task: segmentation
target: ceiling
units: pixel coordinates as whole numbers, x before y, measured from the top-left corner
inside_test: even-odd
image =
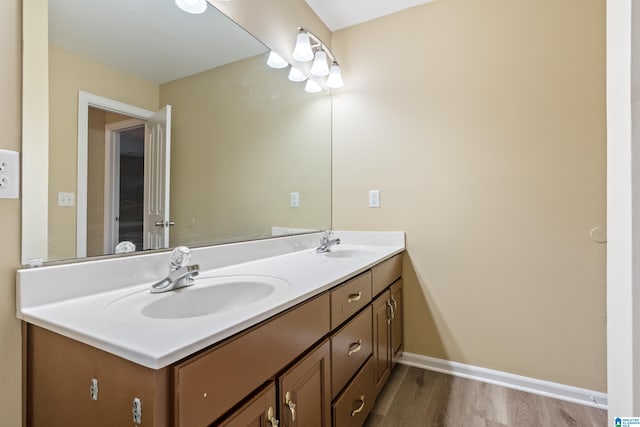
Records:
[[[397,12],[415,6],[431,2],[432,0],[305,0],[330,30],[334,31],[360,23]]]
[[[49,37],[50,43],[156,83],[164,83],[268,51],[266,47],[215,8],[209,6],[206,12],[200,15],[187,14],[178,9],[172,0],[49,0]]]
[[[202,15],[191,15],[180,11],[172,0],[49,0],[49,39],[51,43],[70,51],[159,84],[164,83],[256,55],[267,51],[266,47],[215,8],[210,6]],[[332,31],[360,23],[434,0],[305,0]]]

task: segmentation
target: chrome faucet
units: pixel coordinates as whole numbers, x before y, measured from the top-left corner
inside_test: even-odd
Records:
[[[330,251],[330,248],[335,245],[341,243],[339,238],[332,239],[334,233],[330,230],[327,230],[322,237],[320,246],[316,250],[317,253],[324,253]]]
[[[190,286],[194,284],[194,277],[199,274],[199,264],[190,265],[191,257],[189,248],[182,246],[178,246],[171,252],[169,276],[152,285],[150,292],[155,293],[165,292],[181,288]]]

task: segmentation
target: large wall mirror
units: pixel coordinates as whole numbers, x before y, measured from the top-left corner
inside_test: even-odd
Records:
[[[327,93],[309,94],[298,84],[288,81],[286,72],[267,67],[268,48],[210,4],[204,14],[194,15],[181,11],[172,0],[25,0],[24,4],[23,221],[23,264],[34,258],[55,261],[112,254],[119,250],[139,250],[240,241],[331,228],[331,98]]]

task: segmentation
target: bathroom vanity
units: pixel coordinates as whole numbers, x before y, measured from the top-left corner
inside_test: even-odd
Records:
[[[317,254],[313,248],[300,249],[301,239],[311,239],[298,237],[292,252],[206,270],[200,292],[207,287],[207,278],[238,277],[241,272],[251,278],[277,276],[289,286],[252,305],[243,315],[243,307],[193,317],[136,318],[142,310],[135,300],[152,298],[147,285],[126,286],[51,302],[40,301],[30,306],[32,288],[43,271],[19,271],[19,315],[25,322],[27,425],[32,427],[77,425],[106,426],[118,425],[196,427],[213,425],[232,426],[362,426],[392,369],[395,358],[402,350],[402,256],[404,237],[383,245],[369,244],[376,239],[364,239],[365,244],[348,244],[359,235],[346,233],[342,244],[326,254]],[[119,306],[125,301],[133,314]]]

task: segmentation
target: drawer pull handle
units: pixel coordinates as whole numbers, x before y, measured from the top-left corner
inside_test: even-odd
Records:
[[[356,342],[351,344],[349,348],[348,355],[349,356],[350,356],[355,353],[359,352],[362,348],[362,341],[361,339]]]
[[[363,410],[365,405],[365,399],[364,395],[361,395],[359,400],[360,402],[359,408],[352,410],[351,415],[352,417]]]
[[[352,294],[348,296],[347,303],[349,304],[360,300],[362,296],[362,292],[358,292],[357,294]]]
[[[267,419],[270,423],[272,427],[276,427],[279,425],[279,421],[275,418],[273,407],[269,407],[267,413]]]
[[[287,392],[285,396],[285,405],[287,405],[290,411],[291,415],[291,421],[295,423],[296,413],[296,404],[291,400],[291,396],[290,392]]]
[[[394,311],[394,315],[397,310],[397,303],[394,297],[392,295],[391,298],[391,302],[393,306]]]

